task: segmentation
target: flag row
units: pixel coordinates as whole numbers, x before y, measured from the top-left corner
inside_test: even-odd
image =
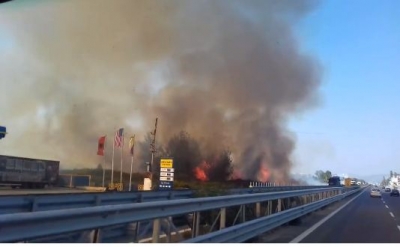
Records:
[[[124,128],[121,128],[117,130],[114,136],[114,138],[113,147],[122,148],[123,148],[124,144]],[[107,136],[101,136],[98,140],[98,148],[97,155],[102,156],[106,155],[105,154],[105,148],[106,140]],[[135,137],[135,136],[136,135],[134,135],[130,137],[129,142],[129,147],[130,153],[133,157],[134,153]]]

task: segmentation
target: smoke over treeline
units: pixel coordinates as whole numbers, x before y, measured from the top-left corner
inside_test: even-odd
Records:
[[[148,160],[147,133],[151,130],[156,116],[160,121],[156,141],[164,148],[176,147],[175,153],[181,153],[180,162],[191,178],[191,170],[203,164],[211,165],[229,157],[235,168],[234,174],[243,178],[283,180],[287,179],[291,166],[290,155],[294,148],[293,138],[285,130],[285,123],[292,114],[298,114],[316,104],[320,75],[318,65],[311,57],[301,53],[292,27],[314,7],[314,1],[268,0],[184,0],[134,0],[90,0],[48,1],[13,1],[0,9],[0,84],[7,94],[0,99],[2,120],[9,128],[10,133],[6,141],[1,143],[1,152],[26,156],[60,159],[63,164],[96,164],[102,159],[96,156],[97,137],[108,134],[106,163],[110,163],[113,129],[124,127],[128,135],[136,134],[138,142],[136,168]],[[129,169],[127,148],[125,148],[125,169]],[[189,132],[189,137],[182,140],[181,131]],[[119,168],[119,150],[116,151],[116,167]]]

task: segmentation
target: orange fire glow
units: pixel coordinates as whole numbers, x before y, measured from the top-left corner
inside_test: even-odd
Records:
[[[204,170],[199,167],[196,167],[194,170],[196,179],[200,180],[201,181],[207,181],[208,179],[206,174]]]
[[[232,175],[231,178],[235,180],[238,179],[242,179],[243,175],[242,177],[242,172],[238,170],[234,170]]]
[[[258,179],[259,181],[264,183],[269,181],[270,177],[270,172],[266,167],[262,166],[261,165],[260,170],[258,175]]]
[[[194,169],[195,176],[196,178],[197,179],[201,181],[207,181],[208,179],[206,171],[210,168],[210,165],[205,161],[203,161],[199,166]]]

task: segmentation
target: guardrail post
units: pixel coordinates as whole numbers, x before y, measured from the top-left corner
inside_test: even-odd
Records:
[[[102,242],[100,240],[100,230],[98,229],[96,229],[92,231],[93,236],[92,239],[92,243],[98,243]]]
[[[160,219],[155,219],[153,220],[153,224],[152,241],[153,243],[157,243],[159,242],[160,232]]]
[[[282,203],[281,199],[278,199],[277,202],[277,212],[281,212],[282,207]]]
[[[242,222],[243,224],[246,220],[246,207],[244,204],[242,207]]]
[[[221,229],[225,228],[226,224],[226,208],[221,208],[220,221],[220,229]]]
[[[167,222],[166,227],[167,230],[166,235],[167,239],[167,243],[171,243],[171,223],[169,222],[172,222],[172,217],[168,217],[168,221],[167,219],[166,224]],[[177,234],[179,234],[178,231]]]
[[[261,214],[261,203],[259,202],[257,203],[256,204],[256,211],[255,209],[256,213],[256,217],[259,218]]]
[[[32,203],[31,206],[31,210],[29,211],[33,212],[37,210],[38,206],[36,197],[33,197]]]
[[[195,233],[195,237],[199,236],[200,220],[201,217],[200,212],[196,212],[196,224]]]
[[[273,201],[269,201],[268,204],[268,215],[271,215],[272,213],[272,209]]]

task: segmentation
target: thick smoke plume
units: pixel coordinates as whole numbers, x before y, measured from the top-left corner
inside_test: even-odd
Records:
[[[102,159],[96,156],[97,138],[106,133],[108,137],[107,163],[110,164],[113,129],[124,126],[128,136],[134,133],[143,141],[135,166],[141,166],[148,153],[144,138],[153,127],[155,118],[159,117],[158,143],[167,144],[173,136],[183,130],[189,133],[199,144],[204,157],[216,156],[227,148],[231,151],[236,174],[244,178],[283,180],[288,178],[291,166],[290,155],[294,148],[293,138],[285,130],[285,123],[292,114],[298,114],[316,104],[320,75],[318,66],[312,58],[301,53],[293,31],[293,26],[315,6],[314,1],[268,0],[184,0],[115,0],[21,1],[9,2],[0,7],[0,81],[2,93],[0,114],[2,123],[8,126],[10,135],[0,143],[1,153],[35,157],[60,159],[64,166],[94,166]],[[116,150],[115,167],[120,168],[119,150]],[[129,170],[127,147],[124,168]]]

